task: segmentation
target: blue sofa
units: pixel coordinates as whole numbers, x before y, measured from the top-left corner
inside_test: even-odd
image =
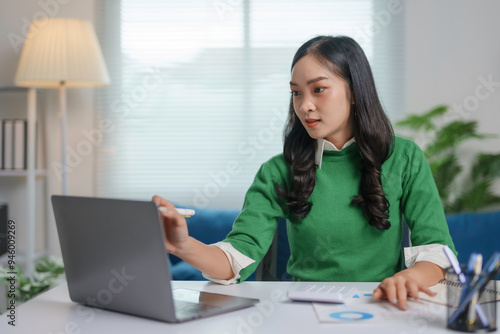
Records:
[[[495,212],[454,214],[446,217],[451,235],[458,252],[458,258],[461,263],[466,263],[471,252],[480,252],[486,261],[494,252],[500,250],[500,210]],[[196,215],[187,219],[190,234],[197,239],[206,243],[214,243],[223,239],[229,232],[235,219],[239,215],[239,210],[210,209],[196,209]],[[248,280],[292,280],[286,272],[286,265],[290,254],[288,244],[285,219],[281,219],[278,224],[278,232],[275,237],[272,248],[256,271]],[[173,279],[180,280],[205,280],[200,272],[175,256],[170,255]]]
[[[195,208],[196,212],[194,216],[187,218],[188,226],[190,235],[203,242],[209,244],[223,240],[230,231],[233,223],[241,210],[215,209],[205,209]],[[200,271],[173,255],[169,255],[170,259],[173,280],[205,280]],[[255,280],[255,273],[248,279],[251,280]]]
[[[470,213],[456,214],[447,216],[447,220],[450,232],[458,252],[458,259],[460,263],[467,263],[469,255],[473,252],[477,252],[482,254],[485,262],[496,251],[500,251],[500,211],[477,213]]]

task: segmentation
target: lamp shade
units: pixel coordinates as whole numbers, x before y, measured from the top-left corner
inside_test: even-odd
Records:
[[[48,88],[55,88],[64,83],[65,87],[104,86],[110,83],[109,76],[95,32],[90,22],[71,18],[46,18],[32,21],[20,59],[15,79],[16,86]]]

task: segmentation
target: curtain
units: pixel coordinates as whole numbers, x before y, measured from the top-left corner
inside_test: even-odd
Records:
[[[356,0],[346,1],[237,0],[183,1],[172,0],[114,1],[98,0],[97,30],[112,81],[110,86],[99,90],[96,100],[97,120],[106,124],[108,129],[98,150],[96,180],[98,196],[118,198],[149,199],[156,193],[180,205],[223,208],[241,208],[245,193],[261,164],[282,151],[283,130],[287,115],[290,96],[290,65],[296,49],[307,40],[318,35],[347,35],[356,39],[363,48],[372,66],[380,96],[390,118],[404,114],[404,67],[403,58],[404,8],[393,1]]]

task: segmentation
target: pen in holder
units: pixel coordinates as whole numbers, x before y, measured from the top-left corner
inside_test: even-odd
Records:
[[[461,266],[466,278],[466,283],[461,283],[452,267],[447,270],[447,327],[454,330],[466,332],[487,332],[496,330],[496,319],[497,311],[496,298],[497,294],[495,280],[498,275],[498,267],[491,274],[492,279],[484,280],[484,284],[478,284],[478,277],[472,272],[467,272],[465,267]]]

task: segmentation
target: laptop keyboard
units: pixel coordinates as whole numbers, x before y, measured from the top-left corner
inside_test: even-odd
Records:
[[[218,306],[208,305],[200,303],[193,303],[184,301],[174,300],[174,304],[176,312],[176,313],[181,314],[192,314],[205,313],[210,311],[214,311],[220,309],[220,307]]]
[[[254,305],[258,300],[256,299],[240,297],[194,290],[178,288],[172,290],[173,300],[177,320],[184,320],[197,318],[217,314],[228,311],[242,308]]]

